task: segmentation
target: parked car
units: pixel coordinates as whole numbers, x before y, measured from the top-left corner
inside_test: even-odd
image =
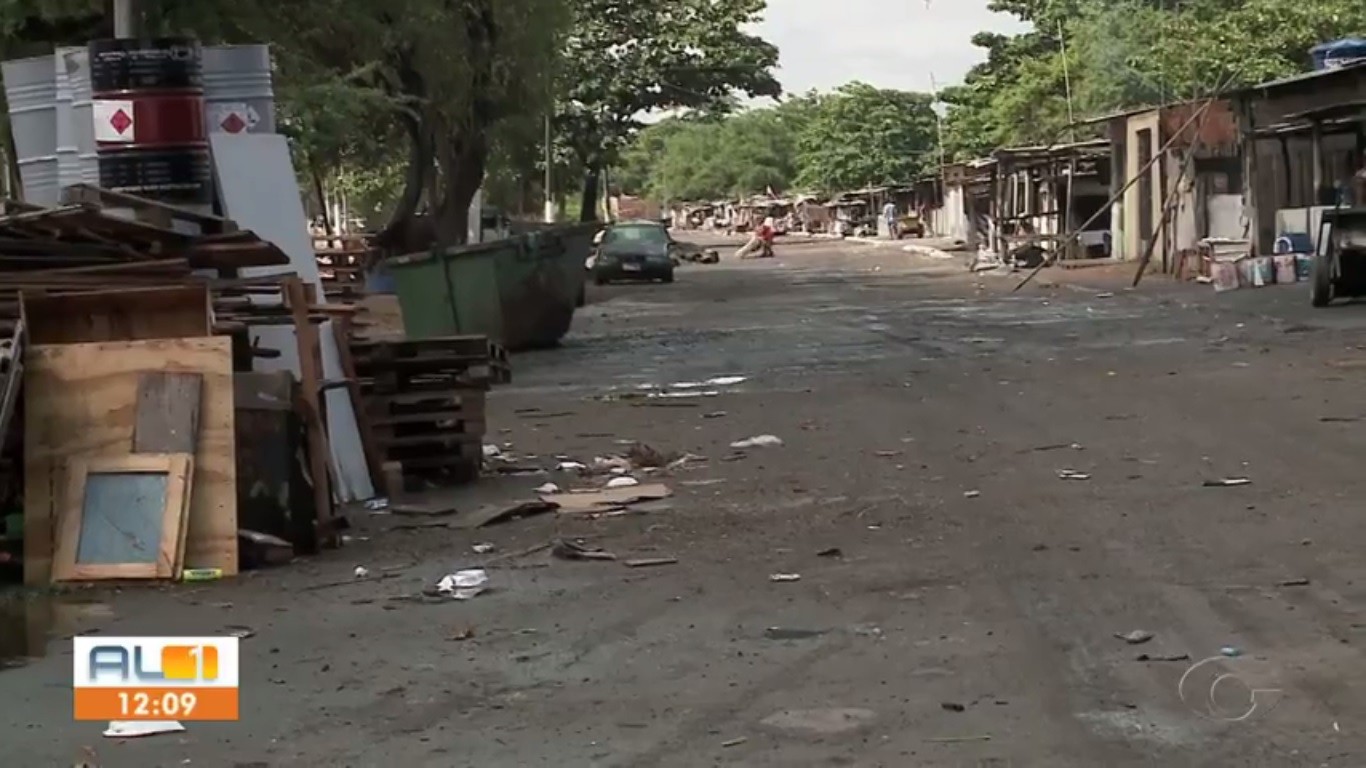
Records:
[[[674,280],[673,240],[667,229],[656,221],[629,221],[611,225],[602,234],[602,238],[592,259],[592,271],[595,283],[601,285],[616,280],[658,280],[668,283]]]
[[[921,217],[918,213],[908,213],[902,215],[898,221],[898,239],[908,237],[923,238],[925,235],[925,224]]]

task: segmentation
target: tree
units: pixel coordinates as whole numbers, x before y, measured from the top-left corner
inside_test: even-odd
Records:
[[[615,163],[628,141],[641,126],[641,115],[667,109],[724,110],[734,107],[733,94],[776,97],[781,91],[772,71],[777,64],[777,49],[762,39],[743,31],[743,27],[757,20],[765,5],[764,0],[659,0],[647,4],[625,0],[576,0],[572,27],[564,45],[564,66],[556,111],[556,129],[584,167],[582,217],[593,218],[602,171]]]
[[[1066,138],[1067,95],[1062,70],[1065,40],[1075,113],[1086,114],[1207,96],[1225,88],[1254,83],[1306,70],[1310,46],[1366,30],[1366,5],[1354,0],[1066,0],[993,0],[990,7],[1032,23],[1033,31],[1013,36],[981,33],[973,41],[987,52],[987,60],[971,70],[962,85],[947,89],[940,95],[950,108],[945,123],[947,152],[958,160],[978,156],[1002,145],[1037,142],[1050,143]]]
[[[936,122],[931,97],[925,94],[882,89],[855,81],[817,100],[815,111],[798,140],[799,185],[828,192],[874,184],[904,183],[916,178],[933,163],[937,151]]]

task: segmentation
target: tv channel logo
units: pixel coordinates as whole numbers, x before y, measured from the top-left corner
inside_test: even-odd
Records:
[[[73,639],[73,669],[74,713],[77,720],[238,720],[239,639],[235,637],[118,637],[80,636]]]

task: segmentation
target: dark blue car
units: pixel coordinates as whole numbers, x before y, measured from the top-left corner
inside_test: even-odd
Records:
[[[617,280],[658,280],[668,283],[673,281],[674,267],[671,236],[665,227],[655,222],[641,221],[614,224],[606,230],[597,251],[593,267],[594,282],[600,285]]]

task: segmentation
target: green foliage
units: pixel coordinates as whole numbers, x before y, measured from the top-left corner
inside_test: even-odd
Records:
[[[798,188],[830,191],[859,187],[871,183],[904,182],[917,177],[934,160],[936,123],[928,95],[884,90],[856,82],[827,95],[813,93],[788,99],[776,107],[754,109],[721,118],[674,118],[643,129],[622,155],[615,178],[625,192],[647,195],[659,201],[706,200]]]
[[[765,6],[764,0],[657,0],[647,3],[622,0],[574,0],[572,26],[566,40],[556,113],[557,132],[586,166],[600,168],[612,163],[639,126],[641,114],[675,108],[725,111],[733,107],[736,92],[751,96],[777,96],[781,90],[771,71],[777,64],[777,48],[743,29],[758,19]]]
[[[941,97],[949,106],[945,142],[948,154],[958,160],[978,156],[1001,146],[1054,141],[1065,137],[1067,85],[1062,69],[1064,41],[1075,114],[1086,115],[1122,108],[1196,98],[1227,87],[1259,82],[1307,70],[1309,48],[1320,42],[1366,32],[1366,4],[1356,0],[1106,0],[993,0],[990,7],[1032,23],[1035,31],[1015,36],[982,33],[973,42],[987,52],[987,60],[970,71],[963,85],[945,90]]]
[[[918,177],[936,162],[933,156],[937,153],[936,122],[931,97],[924,94],[876,88],[856,81],[818,100],[812,118],[801,133],[798,141],[800,172],[797,182],[801,187],[829,192],[877,184],[901,183]]]

